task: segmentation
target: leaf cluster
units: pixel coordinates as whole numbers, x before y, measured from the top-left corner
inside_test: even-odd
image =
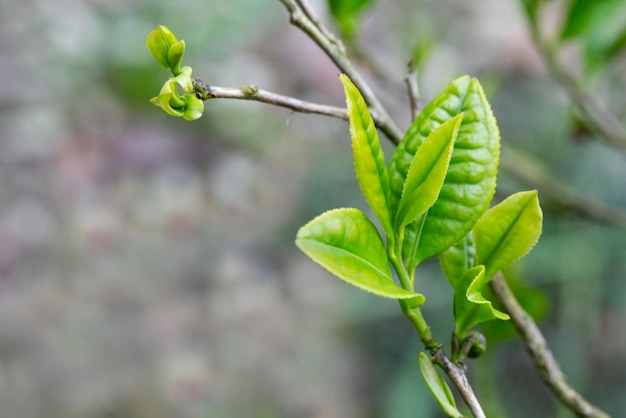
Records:
[[[366,216],[356,209],[334,209],[314,219],[299,230],[295,242],[307,255],[343,280],[380,296],[399,299],[418,296],[414,287],[414,268],[424,260],[439,254],[443,270],[457,293],[455,305],[458,332],[461,336],[484,315],[471,314],[469,319],[464,305],[468,304],[480,311],[492,305],[481,296],[481,290],[494,274],[526,254],[538,239],[541,229],[541,216],[536,191],[519,193],[510,197],[492,209],[487,210],[495,190],[499,148],[499,134],[494,117],[478,81],[469,77],[462,77],[454,81],[422,111],[408,130],[387,166],[376,129],[363,97],[346,75],[340,75],[344,87],[349,116],[356,177],[366,200],[381,225],[386,239],[381,238],[373,222],[365,222]],[[393,265],[400,280],[399,284],[394,282],[389,266]],[[507,316],[491,309],[492,317],[502,319]]]
[[[495,191],[500,144],[499,132],[495,119],[478,80],[465,76],[455,80],[424,108],[412,124],[387,165],[375,126],[362,95],[346,75],[340,75],[346,97],[356,177],[366,201],[381,225],[385,240],[364,213],[354,207],[328,210],[299,229],[295,244],[314,261],[341,279],[361,289],[383,297],[398,299],[408,319],[425,301],[425,296],[415,290],[415,269],[424,260],[438,255],[444,273],[455,292],[453,310],[456,325],[455,338],[460,343],[453,349],[452,358],[461,362],[468,353],[458,352],[474,326],[488,321],[509,319],[508,315],[496,309],[483,294],[484,287],[497,272],[525,255],[536,243],[541,232],[542,215],[536,191],[519,192],[488,209]],[[448,416],[460,416],[446,385],[426,355],[422,353],[419,366],[433,395]],[[416,324],[419,333],[425,334],[429,328]],[[394,281],[390,266],[394,267],[399,283]],[[428,335],[419,335],[425,341]]]
[[[192,78],[192,69],[188,66],[181,67],[185,46],[184,40],[178,40],[169,28],[161,25],[148,34],[146,41],[146,45],[158,63],[171,70],[172,76],[164,84],[158,96],[151,99],[152,103],[161,108],[170,115],[183,118],[187,120],[195,120],[201,117],[204,110],[204,103],[194,92]],[[183,91],[181,95],[179,88]]]

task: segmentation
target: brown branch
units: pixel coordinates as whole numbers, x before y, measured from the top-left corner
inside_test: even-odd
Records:
[[[419,94],[418,79],[417,70],[414,62],[410,61],[408,65],[408,70],[407,74],[405,78],[409,100],[411,116],[412,122],[417,117],[421,109],[420,92]]]
[[[545,383],[565,406],[575,413],[578,417],[593,418],[610,418],[607,414],[588,402],[576,391],[568,385],[565,377],[538,327],[534,321],[523,309],[508,286],[503,276],[499,273],[490,281],[490,286],[496,298],[511,317],[512,322],[523,341],[531,357],[540,376]]]
[[[347,56],[344,47],[330,31],[322,26],[310,7],[305,0],[278,0],[285,6],[289,13],[291,23],[300,29],[312,39],[326,54],[335,64],[339,69],[349,77],[361,93],[371,109],[375,111],[378,115],[381,123],[378,128],[395,144],[398,144],[402,138],[403,134],[389,115],[368,84],[359,73]],[[304,8],[301,6],[305,4]]]
[[[310,21],[317,27],[324,37],[326,37],[331,43],[335,45],[342,54],[346,55],[346,49],[341,40],[337,37],[322,23],[306,0],[294,0],[296,4],[303,12]]]
[[[452,363],[441,350],[440,353],[436,357],[435,362],[442,368],[458,390],[465,403],[473,414],[475,418],[487,418],[468,380],[464,369]]]
[[[338,107],[305,101],[271,92],[261,89],[254,85],[250,85],[238,88],[224,87],[214,86],[203,83],[199,78],[193,81],[194,90],[198,97],[203,100],[216,99],[230,99],[255,101],[289,109],[296,112],[322,115],[341,119],[348,120],[348,114],[346,109]],[[380,128],[385,122],[374,109],[369,111],[376,126]]]
[[[204,83],[199,79],[194,79],[194,90],[200,99],[205,100],[218,98],[254,101],[265,103],[289,109],[296,112],[323,115],[341,119],[348,120],[347,110],[343,108],[325,105],[309,102],[263,90],[254,85],[250,85],[238,88],[222,87],[209,85]]]

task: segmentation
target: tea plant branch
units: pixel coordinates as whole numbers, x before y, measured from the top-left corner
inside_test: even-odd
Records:
[[[398,144],[402,138],[403,134],[389,115],[373,91],[354,66],[347,56],[345,48],[338,38],[322,25],[311,9],[306,0],[279,0],[285,7],[289,13],[291,24],[299,28],[317,44],[343,73],[347,75],[357,87],[370,107],[380,118],[379,128],[394,144]]]
[[[513,324],[521,337],[530,355],[541,378],[562,403],[579,417],[592,418],[610,418],[607,414],[591,404],[568,384],[544,337],[535,322],[523,309],[508,286],[503,276],[499,272],[489,283],[496,298],[502,305],[510,316]]]
[[[203,83],[201,79],[195,79],[193,83],[195,91],[202,100],[217,99],[230,99],[256,101],[290,109],[290,110],[301,113],[317,114],[347,120],[348,118],[347,110],[344,108],[321,104],[300,100],[296,98],[282,95],[264,90],[254,85],[250,85],[237,88],[215,86]],[[378,126],[377,116],[373,114],[374,121]]]
[[[464,401],[472,413],[477,418],[487,418],[477,398],[474,393],[465,373],[464,369],[456,365],[452,362],[443,354],[443,350],[440,350],[435,357],[435,362],[444,369],[447,375],[459,391]]]
[[[337,118],[344,120],[348,120],[348,114],[345,108],[305,101],[289,96],[282,95],[261,89],[254,85],[250,85],[237,88],[215,86],[204,83],[199,79],[194,79],[193,84],[194,90],[198,97],[203,100],[216,99],[229,99],[255,101],[289,109],[296,112],[302,113],[315,114]],[[369,110],[375,125],[381,130],[386,121],[374,110]],[[395,136],[389,138],[392,142],[401,140]]]
[[[614,146],[626,151],[626,129],[610,111],[604,103],[588,91],[581,79],[575,76],[563,65],[558,56],[558,45],[556,41],[549,39],[542,35],[538,17],[539,13],[536,11],[527,13],[532,37],[549,70],[553,77],[567,93],[582,115],[588,127],[606,141]]]

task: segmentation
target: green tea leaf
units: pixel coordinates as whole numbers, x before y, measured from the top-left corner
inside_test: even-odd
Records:
[[[381,238],[372,222],[358,209],[344,208],[329,211],[320,215],[302,227],[297,233],[296,244],[301,250],[317,263],[341,279],[357,287],[380,296],[397,299],[415,298],[423,304],[424,296],[401,288],[393,281],[385,248]]]
[[[486,265],[486,276],[490,278],[501,269],[511,264],[527,254],[538,241],[542,228],[542,212],[539,204],[537,191],[526,191],[512,195],[485,213],[476,224],[473,233],[474,244],[476,248],[476,263]]]
[[[456,327],[456,333],[460,339],[464,338],[469,330],[474,326],[482,323],[496,319],[508,320],[509,316],[493,307],[490,301],[484,298],[482,294],[483,287],[489,282],[490,278],[485,275],[485,267],[481,265],[469,269],[461,278],[458,282],[455,291],[453,307]]]
[[[165,68],[173,68],[170,64],[169,56],[168,56],[171,46],[179,42],[170,29],[165,26],[160,25],[148,34],[146,41],[146,45],[147,47],[158,62]],[[182,60],[182,51],[180,54]],[[178,73],[173,74],[178,76]],[[184,43],[183,45],[183,52],[184,50]]]
[[[389,177],[383,153],[376,128],[363,98],[358,90],[346,75],[341,74],[340,79],[344,86],[349,118],[356,177],[367,202],[379,220],[388,237],[393,237],[392,218],[390,207],[390,192]]]
[[[438,197],[448,168],[454,143],[457,137],[459,127],[463,118],[463,114],[459,114],[434,130],[426,139],[415,155],[409,169],[404,186],[401,199],[395,219],[396,228],[403,227],[415,220],[434,204]]]
[[[454,245],[443,252],[439,254],[439,262],[446,277],[453,288],[456,288],[458,282],[466,272],[468,270],[475,265],[475,248],[473,244],[471,231],[469,234]]]
[[[448,385],[444,378],[440,375],[438,371],[427,354],[423,352],[419,352],[419,360],[420,372],[432,395],[435,400],[448,417],[459,418],[463,418],[463,415],[457,410],[454,398]]]
[[[403,251],[405,261],[411,269],[420,262],[443,251],[467,235],[477,220],[487,209],[495,190],[497,168],[499,159],[500,139],[495,119],[478,80],[465,76],[454,80],[447,88],[425,107],[410,127],[394,154],[389,167],[392,214],[396,210],[401,200],[404,185],[413,157],[431,132],[445,122],[464,112],[465,116],[459,128],[447,174],[438,199],[423,217],[406,227]]]

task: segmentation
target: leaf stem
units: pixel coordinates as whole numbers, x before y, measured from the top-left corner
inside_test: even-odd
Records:
[[[426,349],[430,351],[437,350],[443,346],[435,340],[431,330],[424,318],[419,307],[412,307],[409,300],[401,299],[403,300],[399,300],[401,309],[405,317],[409,320],[416,330]]]
[[[399,304],[404,315],[413,325],[417,331],[420,338],[426,348],[430,351],[438,349],[442,345],[435,341],[429,326],[427,324],[418,306],[414,306],[411,299],[400,299]],[[410,291],[414,291],[414,286],[406,269],[401,260],[400,254],[401,250],[401,245],[395,248],[389,247],[389,259],[396,272],[402,288]],[[397,242],[402,242],[398,238]]]

